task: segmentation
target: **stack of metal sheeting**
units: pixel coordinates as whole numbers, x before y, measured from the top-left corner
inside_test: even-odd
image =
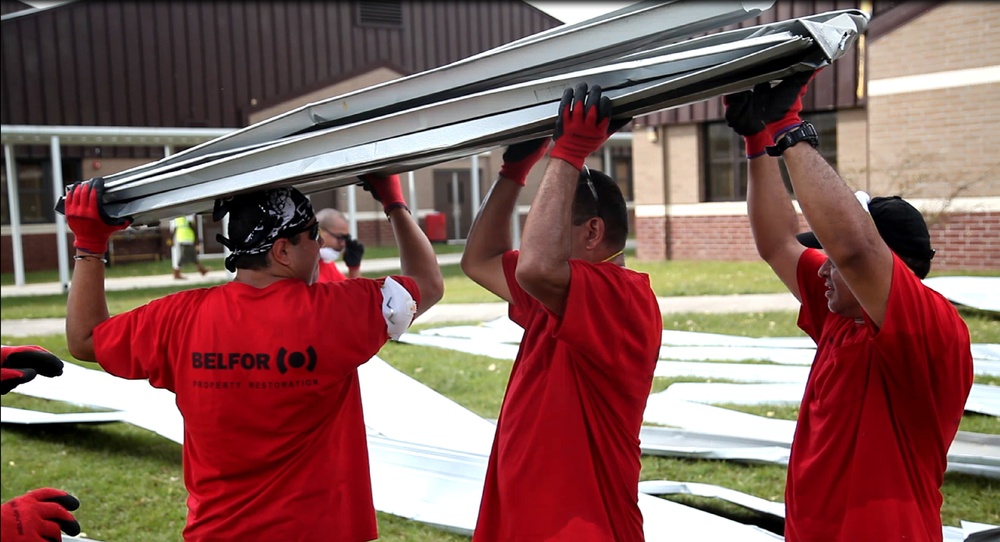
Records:
[[[562,92],[581,81],[601,86],[612,100],[615,118],[626,118],[695,102],[827,65],[843,55],[867,26],[868,14],[858,10],[844,10],[693,38],[686,37],[757,16],[774,2],[643,2],[582,23],[555,28],[448,65],[308,105],[152,163],[106,177],[105,205],[111,217],[132,216],[138,225],[181,214],[210,211],[215,198],[268,187],[292,185],[308,193],[356,183],[358,175],[371,172],[400,173],[463,157],[519,141],[551,134]]]

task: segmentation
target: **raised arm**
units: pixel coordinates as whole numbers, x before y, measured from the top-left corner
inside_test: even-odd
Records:
[[[105,279],[104,255],[107,251],[109,238],[116,231],[126,228],[132,221],[128,219],[110,219],[102,207],[103,179],[98,178],[73,185],[65,197],[65,214],[68,226],[74,232],[75,264],[67,300],[66,337],[69,353],[78,359],[88,361],[96,361],[93,342],[93,330],[101,323],[110,317],[105,295]]]
[[[414,317],[418,317],[441,299],[444,291],[443,280],[436,255],[429,241],[412,216],[402,196],[402,192],[398,175],[384,176],[367,175],[362,177],[366,190],[371,191],[376,200],[382,203],[384,211],[390,221],[399,250],[402,275],[412,278],[419,288],[421,301]]]
[[[783,155],[795,193],[804,216],[829,258],[865,311],[880,326],[885,313],[892,273],[892,253],[880,236],[870,216],[838,174],[814,148],[817,143],[814,132],[805,131],[799,113],[802,108],[801,100],[815,71],[793,74],[774,87],[765,83],[754,87],[750,108],[766,125],[765,129],[773,138],[775,145],[766,149],[771,156]]]
[[[507,148],[503,156],[503,163],[497,179],[488,193],[471,227],[461,261],[462,270],[472,280],[509,303],[513,301],[502,267],[502,255],[512,248],[512,220],[518,196],[532,167],[539,161],[549,147],[550,138],[543,138],[516,143]]]
[[[577,185],[586,157],[601,147],[610,135],[611,103],[596,85],[588,90],[586,83],[580,83],[573,89],[566,89],[560,103],[554,137],[555,143],[540,187],[534,199],[525,225],[521,252],[516,272],[517,281],[524,290],[556,314],[563,315],[571,276],[569,262],[572,246],[572,208]]]
[[[797,299],[801,300],[796,273],[799,258],[805,249],[795,238],[799,228],[797,214],[782,180],[777,159],[766,155],[765,148],[773,143],[771,133],[762,117],[761,99],[766,97],[770,89],[765,82],[754,89],[758,92],[746,91],[724,97],[727,124],[738,134],[744,136],[749,176],[747,199],[748,213],[752,233],[758,253]]]
[[[804,216],[831,261],[865,311],[876,325],[881,326],[884,320],[893,271],[893,254],[879,234],[872,219],[858,201],[853,192],[814,147],[804,141],[787,149],[783,155]]]

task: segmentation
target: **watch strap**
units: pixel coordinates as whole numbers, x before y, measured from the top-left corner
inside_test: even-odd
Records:
[[[782,155],[784,151],[802,141],[806,141],[815,148],[818,146],[819,140],[815,127],[809,121],[803,121],[800,125],[786,132],[776,141],[774,146],[769,146],[764,149],[769,156],[777,157]]]

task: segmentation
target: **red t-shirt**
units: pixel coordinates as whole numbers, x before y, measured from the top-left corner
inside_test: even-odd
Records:
[[[339,269],[334,261],[329,262],[319,261],[319,274],[317,280],[318,283],[331,282],[337,282],[346,280],[346,278]]]
[[[514,301],[508,310],[511,319],[525,329],[506,392],[489,461],[474,542],[563,540],[582,541],[637,541],[643,539],[642,517],[637,504],[640,469],[639,432],[661,341],[662,319],[647,276],[609,263],[596,265],[571,260],[571,278],[564,318],[555,316],[519,286],[513,275],[519,253],[512,250],[503,256],[504,273]]]
[[[973,379],[969,330],[953,306],[943,297],[925,286],[895,255],[891,289],[883,325],[879,330],[865,314],[863,323],[831,313],[827,305],[824,280],[816,275],[826,256],[818,250],[806,250],[799,262],[797,271],[802,303],[798,324],[818,345],[801,406],[788,467],[785,536],[789,542],[808,541],[841,542],[872,541],[942,541],[940,488],[947,465],[947,453],[957,431]]]
[[[184,421],[183,462],[189,510],[185,540],[314,540],[318,537],[347,541],[368,541],[377,537],[357,367],[378,352],[389,336],[381,308],[381,280],[363,279],[311,286],[289,278],[260,289],[238,282],[173,294],[107,320],[94,330],[95,353],[103,369],[125,379],[148,379],[153,386],[173,390]],[[393,277],[418,300],[418,290],[411,278]]]

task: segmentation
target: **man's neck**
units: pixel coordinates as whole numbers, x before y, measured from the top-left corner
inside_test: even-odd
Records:
[[[277,282],[292,277],[288,277],[276,274],[269,268],[264,270],[248,269],[238,269],[234,281],[242,283],[261,289],[265,288]]]

